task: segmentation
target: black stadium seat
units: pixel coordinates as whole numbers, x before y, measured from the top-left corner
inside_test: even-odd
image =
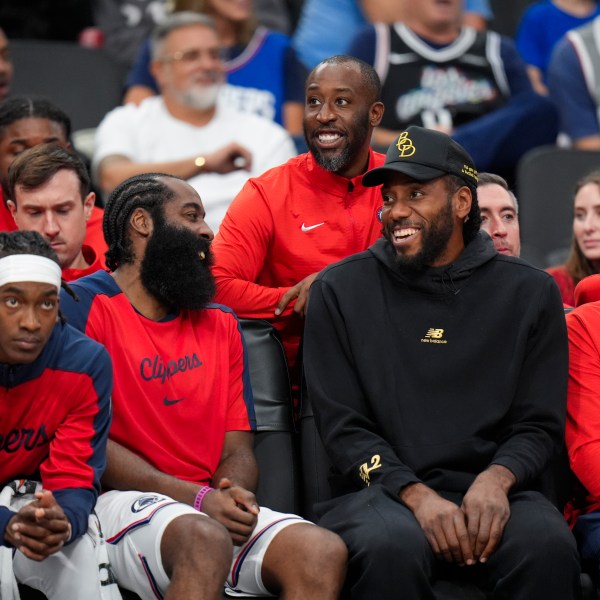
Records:
[[[259,483],[257,493],[257,498],[260,504],[279,511],[299,513],[300,508],[299,473],[297,453],[292,416],[292,397],[285,353],[278,333],[270,323],[264,320],[240,319],[247,348],[250,376],[253,391],[257,423],[257,433],[255,439],[255,452],[259,468]]]
[[[10,49],[14,67],[14,75],[11,87],[11,95],[34,95],[46,97],[68,114],[71,119],[74,131],[96,127],[107,112],[121,103],[126,72],[123,67],[111,60],[103,50],[84,48],[73,42],[16,39],[10,41]]]

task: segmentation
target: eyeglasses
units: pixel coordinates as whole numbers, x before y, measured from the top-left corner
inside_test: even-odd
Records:
[[[202,49],[193,48],[191,49],[183,50],[175,52],[172,54],[160,58],[160,61],[165,63],[178,62],[186,64],[190,64],[196,62],[204,56],[208,56],[211,60],[221,60],[223,55],[221,49],[217,48],[212,48],[204,50]]]

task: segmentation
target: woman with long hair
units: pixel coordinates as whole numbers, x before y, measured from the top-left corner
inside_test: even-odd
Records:
[[[600,169],[590,173],[578,181],[575,188],[574,204],[573,235],[570,252],[565,264],[546,269],[555,279],[559,286],[564,303],[570,306],[575,306],[574,291],[576,285],[584,278],[593,274],[600,273]]]

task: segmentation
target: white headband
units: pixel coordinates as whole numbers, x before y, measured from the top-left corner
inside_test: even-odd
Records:
[[[37,255],[25,254],[17,254],[0,258],[0,287],[9,283],[24,282],[35,282],[53,284],[60,292],[61,282],[61,268],[56,262],[48,258]]]

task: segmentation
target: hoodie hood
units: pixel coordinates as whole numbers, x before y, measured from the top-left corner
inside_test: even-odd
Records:
[[[372,255],[390,271],[393,276],[409,287],[435,294],[458,294],[462,288],[468,281],[472,272],[476,269],[498,256],[492,241],[490,237],[480,231],[475,238],[468,244],[455,262],[441,267],[428,267],[419,271],[406,268],[396,261],[396,252],[388,240],[383,237],[377,240],[368,250]]]

